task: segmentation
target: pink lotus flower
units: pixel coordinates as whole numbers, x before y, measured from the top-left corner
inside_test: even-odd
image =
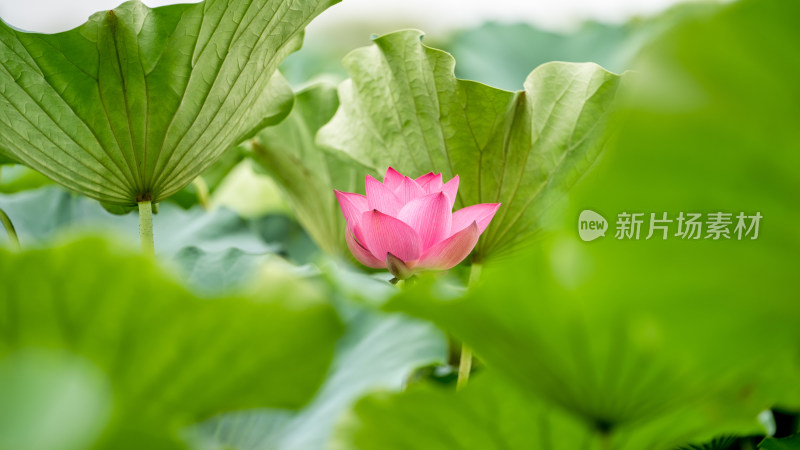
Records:
[[[386,173],[383,184],[367,174],[365,182],[367,196],[335,190],[339,203],[347,223],[346,242],[353,256],[364,265],[374,268],[387,268],[397,279],[404,279],[421,270],[443,270],[450,269],[467,257],[499,208],[500,204],[477,204],[452,212],[459,183],[458,175],[443,184],[441,174],[428,173],[416,179],[404,176],[390,167]]]

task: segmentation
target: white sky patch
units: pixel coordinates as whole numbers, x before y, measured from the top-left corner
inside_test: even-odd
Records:
[[[410,27],[421,29],[431,34],[441,34],[458,29],[475,26],[487,21],[510,23],[527,23],[551,30],[567,30],[587,20],[618,23],[635,16],[655,14],[680,1],[678,0],[490,0],[345,0],[319,16],[309,28],[309,34],[324,34],[326,30],[339,29],[345,24],[351,23],[395,25],[395,28]],[[121,0],[0,0],[0,18],[17,28],[33,31],[53,33],[70,29],[82,24],[95,11],[114,9]],[[142,0],[150,7],[176,3],[194,3],[190,1],[159,0]],[[379,25],[377,31],[382,31],[384,27]]]

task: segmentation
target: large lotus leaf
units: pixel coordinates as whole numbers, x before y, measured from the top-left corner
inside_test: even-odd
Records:
[[[270,174],[286,194],[298,219],[319,246],[330,253],[339,254],[346,252],[344,237],[345,224],[333,188],[348,192],[364,192],[364,175],[373,171],[345,154],[334,154],[323,151],[315,144],[315,136],[318,130],[333,117],[339,105],[336,88],[328,84],[320,83],[308,87],[296,93],[295,107],[285,121],[275,126],[263,129],[249,144],[252,157]]]
[[[71,189],[109,204],[129,205],[142,200],[160,201],[186,186],[225,151],[263,126],[284,117],[292,103],[292,91],[276,71],[278,64],[301,45],[303,27],[336,0],[208,0],[195,4],[180,4],[151,9],[137,1],[125,3],[115,9],[93,15],[85,25],[59,34],[26,33],[0,23],[0,50],[3,64],[0,73],[0,147],[22,162]]]
[[[710,18],[694,19],[660,38],[637,59],[643,81],[625,125],[597,165],[573,191],[567,213],[553,219],[554,231],[537,243],[527,257],[486,266],[482,282],[466,299],[454,301],[432,291],[433,299],[409,295],[393,303],[395,308],[429,318],[470,345],[479,359],[519,384],[589,422],[613,429],[658,418],[684,406],[706,403],[710,395],[732,405],[752,408],[752,412],[796,400],[800,309],[796,265],[800,242],[797,235],[800,150],[792,125],[798,115],[798,64],[790,49],[773,42],[800,42],[800,32],[793,21],[799,6],[793,3],[754,0],[732,3]],[[603,214],[610,223],[606,235],[589,243],[579,239],[579,214],[587,208]],[[697,240],[676,236],[680,212],[702,214],[703,232]],[[706,226],[713,213],[731,213],[730,238],[714,239]],[[762,215],[760,235],[742,233],[742,240],[734,232],[739,212]],[[620,235],[620,213],[642,213],[643,222],[639,239]],[[659,230],[647,239],[653,217],[661,219],[664,212],[670,220],[666,236]],[[739,32],[746,27],[754,31],[744,37]]]
[[[729,410],[714,411],[716,421],[724,417],[724,427],[696,411],[686,410],[663,418],[656,423],[641,423],[611,435],[581,422],[563,411],[536,398],[530,397],[505,380],[489,372],[475,377],[464,391],[457,392],[432,386],[413,386],[404,393],[379,392],[363,397],[341,421],[329,449],[392,450],[419,448],[435,450],[477,449],[486,450],[516,449],[537,450],[673,450],[680,445],[707,434],[738,428],[758,433],[758,427],[754,417],[740,416],[738,412]]]
[[[800,310],[784,296],[767,301],[755,295],[750,271],[765,283],[776,283],[787,276],[785,272],[768,275],[757,269],[764,266],[759,258],[734,270],[729,264],[707,270],[681,265],[681,255],[661,252],[659,264],[647,254],[648,245],[638,252],[625,251],[625,262],[603,253],[597,244],[584,249],[572,234],[543,239],[532,254],[484,268],[481,282],[463,299],[456,299],[441,288],[413,290],[390,302],[387,307],[429,319],[470,346],[481,361],[515,383],[520,391],[541,398],[579,418],[588,426],[617,435],[627,429],[659,424],[667,417],[696,414],[715,425],[714,417],[734,406],[752,418],[773,404],[776,397],[757,388],[766,377],[772,384],[784,378],[769,375],[788,352],[784,343],[794,336]],[[669,441],[683,436],[684,428],[659,427],[660,438]],[[770,333],[742,334],[741,329],[756,329],[770,323]],[[737,258],[734,250],[714,256],[732,261]]]
[[[383,171],[390,165],[410,176],[418,176],[429,171],[440,172],[446,177],[461,176],[456,206],[466,206],[477,203],[502,202],[503,206],[481,238],[474,256],[477,260],[510,249],[539,230],[541,216],[559,195],[573,184],[594,161],[604,143],[610,111],[622,79],[594,64],[550,63],[538,67],[526,78],[524,91],[510,92],[454,77],[454,59],[449,54],[423,45],[419,31],[400,31],[376,38],[373,46],[354,50],[343,60],[351,78],[340,85],[339,94],[342,105],[332,120],[320,130],[318,138],[322,145],[344,151],[360,162]]]
[[[60,247],[13,254],[0,250],[0,302],[3,312],[0,316],[0,356],[24,348],[47,348],[72,353],[91,361],[107,376],[114,395],[112,418],[104,433],[102,446],[112,448],[151,448],[129,444],[149,435],[163,442],[175,441],[180,427],[220,412],[253,407],[298,408],[309,400],[324,378],[341,326],[333,309],[306,285],[281,283],[280,290],[265,290],[259,299],[227,298],[199,299],[167,277],[147,258],[137,254],[130,255],[102,241],[86,240]]]

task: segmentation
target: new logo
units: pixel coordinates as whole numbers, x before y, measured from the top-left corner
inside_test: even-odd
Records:
[[[608,223],[602,215],[591,210],[585,210],[580,213],[578,224],[579,237],[584,241],[591,241],[605,235],[605,233],[608,228]]]

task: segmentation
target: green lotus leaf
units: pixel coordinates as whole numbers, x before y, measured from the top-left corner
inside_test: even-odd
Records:
[[[333,188],[349,192],[364,192],[364,176],[374,171],[345,154],[326,153],[315,144],[315,136],[318,130],[333,117],[339,105],[336,88],[326,83],[319,83],[308,87],[296,93],[294,108],[286,120],[275,126],[263,129],[247,146],[253,159],[274,179],[286,194],[298,219],[319,246],[326,251],[333,254],[347,253],[344,238],[345,222],[334,194]]]
[[[358,449],[365,450],[400,450],[410,448],[420,448],[440,450],[474,449],[491,450],[514,449],[539,450],[672,450],[696,437],[735,427],[758,433],[755,418],[740,417],[740,411],[726,410],[704,415],[685,409],[650,423],[639,423],[612,434],[584,423],[562,410],[539,398],[531,397],[491,371],[477,375],[464,390],[459,392],[432,385],[412,386],[404,393],[378,392],[365,396],[341,419],[329,449],[334,450]],[[724,418],[725,424],[722,428],[716,423]]]
[[[9,155],[71,189],[108,204],[131,205],[139,201],[162,201],[188,184],[226,150],[254,133],[258,128],[277,121],[287,114],[292,102],[292,91],[276,71],[278,64],[301,45],[303,28],[317,15],[338,0],[207,0],[194,4],[180,4],[151,9],[137,1],[126,2],[113,10],[96,13],[83,26],[58,34],[25,33],[0,22],[0,52],[3,56],[0,74],[0,145]]]
[[[0,250],[0,330],[0,357],[26,349],[44,349],[70,353],[89,361],[107,377],[114,398],[110,423],[104,428],[100,448],[153,448],[131,444],[149,436],[165,442],[175,442],[182,427],[221,412],[253,407],[298,408],[308,402],[323,380],[342,327],[335,312],[316,290],[303,283],[286,281],[277,288],[263,291],[259,298],[198,298],[167,276],[148,258],[128,253],[102,240],[80,240],[58,248],[15,253]]]
[[[511,249],[540,229],[541,216],[557,198],[577,180],[596,158],[604,143],[611,109],[622,78],[591,63],[547,63],[534,70],[525,81],[523,91],[512,92],[493,88],[476,82],[456,79],[453,73],[455,61],[448,53],[425,46],[421,41],[421,32],[411,30],[392,33],[375,39],[374,45],[355,50],[345,57],[344,63],[351,77],[339,86],[340,107],[333,119],[318,134],[320,145],[344,152],[381,172],[391,166],[412,177],[431,171],[443,173],[444,177],[461,176],[456,206],[500,202],[504,204],[483,235],[474,254],[476,261]]]
[[[375,392],[360,399],[347,414],[341,417],[333,440],[329,446],[330,450],[363,449],[399,450],[409,448],[420,448],[440,450],[471,449],[493,450],[506,449],[554,450],[580,449],[592,450],[597,440],[589,428],[559,411],[521,395],[506,383],[483,375],[474,378],[472,383],[462,392],[426,384],[412,386],[404,393]]]
[[[794,337],[800,310],[784,296],[767,300],[753,296],[751,274],[764,264],[755,258],[750,264],[732,263],[708,271],[680,265],[681,252],[659,251],[660,263],[652,259],[650,246],[613,250],[612,244],[586,246],[571,233],[559,235],[539,242],[537,250],[484,268],[480,283],[464,299],[455,298],[437,283],[430,291],[422,284],[388,303],[387,308],[428,319],[472,348],[477,358],[515,384],[522,393],[542,399],[584,422],[586,426],[610,433],[615,440],[632,428],[655,427],[661,441],[679,444],[681,438],[709,439],[717,435],[688,435],[726,424],[722,412],[737,409],[754,423],[759,412],[772,406],[777,397],[758,386],[766,381],[771,386],[784,379],[771,374],[790,351],[781,345]],[[681,419],[697,416],[698,423],[679,427],[659,426],[666,418]],[[741,329],[753,329],[770,322],[772,331],[767,335],[742,335]],[[735,248],[706,257],[714,261],[735,261]],[[785,278],[786,272],[767,276],[763,270],[755,276],[769,283]],[[737,282],[720,276],[728,272]],[[718,433],[744,430],[714,429]],[[674,279],[685,280],[679,286]]]

